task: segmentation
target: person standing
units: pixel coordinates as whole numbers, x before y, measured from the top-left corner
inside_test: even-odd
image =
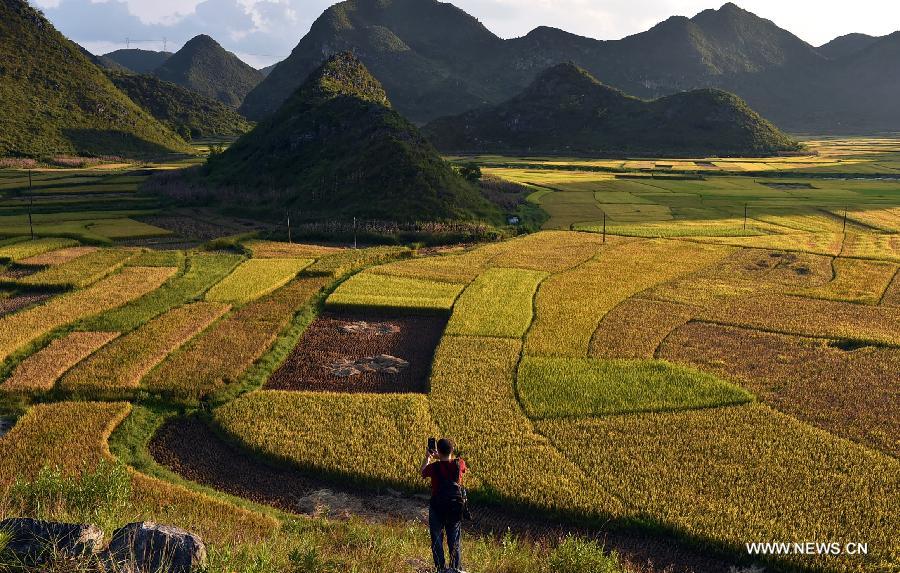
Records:
[[[448,572],[463,573],[461,562],[461,542],[462,522],[465,505],[465,497],[461,482],[467,470],[464,460],[454,456],[454,445],[449,439],[443,438],[437,441],[433,449],[429,444],[421,469],[422,478],[430,478],[432,494],[429,506],[429,524],[434,562],[438,573]],[[446,570],[446,563],[444,549],[444,538],[445,532],[450,560],[450,568]]]

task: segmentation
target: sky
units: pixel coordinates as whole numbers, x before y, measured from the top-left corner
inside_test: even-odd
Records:
[[[31,0],[63,33],[97,55],[128,46],[147,49],[175,51],[193,36],[203,33],[210,35],[250,64],[261,68],[285,58],[308,30],[311,24],[335,0]],[[540,25],[556,27],[581,35],[604,40],[617,39],[643,31],[673,15],[692,16],[706,8],[717,8],[726,0],[453,0],[455,4],[476,17],[495,33],[506,38],[521,36]],[[852,32],[885,35],[900,29],[900,3],[895,0],[855,0],[849,10],[846,3],[833,0],[735,0],[741,7],[769,19],[814,45],[820,45],[838,36]]]

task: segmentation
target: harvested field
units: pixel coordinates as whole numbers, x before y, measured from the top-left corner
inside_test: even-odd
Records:
[[[296,277],[299,272],[313,263],[313,259],[251,259],[241,264],[228,276],[219,283],[210,289],[206,296],[207,301],[237,304],[245,304],[272,292],[283,286]]]
[[[428,379],[435,350],[446,325],[446,318],[437,316],[351,314],[327,312],[319,316],[307,329],[296,347],[284,363],[271,377],[265,387],[274,390],[297,390],[341,392],[396,393],[428,391]],[[358,373],[340,372],[342,361],[353,361],[381,355],[395,356],[410,364],[395,373],[374,371],[368,368],[352,368]]]
[[[0,298],[0,316],[12,313],[27,307],[41,303],[49,299],[53,296],[51,293],[31,293],[29,294],[17,295],[6,298]]]
[[[839,258],[834,261],[834,268],[835,276],[834,280],[823,286],[790,293],[801,296],[831,300],[873,305],[879,303],[887,288],[896,274],[898,268],[896,264],[885,262]]]
[[[486,271],[467,287],[460,296],[455,305],[447,329],[448,334],[458,335],[487,336],[522,338],[532,321],[532,313],[533,299],[539,285],[548,275],[544,272],[540,271],[504,268],[493,268]]]
[[[739,328],[700,323],[691,323],[674,332],[660,347],[660,358],[693,365],[737,381],[775,408],[838,435],[900,458],[900,395],[897,391],[897,374],[900,370],[900,349],[867,347],[847,351],[826,340],[774,334]]]
[[[156,289],[175,273],[176,269],[164,267],[130,267],[85,289],[55,297],[44,304],[12,315],[0,318],[0,360],[4,360],[15,351],[53,329],[122,305]]]
[[[51,266],[63,264],[83,256],[97,251],[99,247],[83,246],[78,247],[69,247],[56,250],[24,259],[18,261],[18,264],[32,266]]]
[[[10,391],[41,392],[51,390],[59,377],[71,368],[117,337],[119,332],[73,332],[62,338],[55,340],[48,346],[21,362],[10,377],[0,386],[3,390]]]
[[[17,281],[18,284],[31,287],[62,288],[66,289],[75,288],[83,288],[111,274],[124,266],[127,261],[136,255],[137,251],[121,249],[104,249],[92,252],[51,267]]]
[[[601,321],[591,340],[589,356],[597,358],[653,358],[659,345],[672,331],[688,322],[700,309],[677,303],[636,298],[630,298],[609,312]]]
[[[365,272],[354,276],[345,282],[328,297],[327,302],[329,306],[349,309],[360,308],[401,308],[415,310],[449,311],[465,285],[381,275]]]
[[[330,280],[324,277],[308,277],[296,280],[266,298],[247,305],[221,320],[186,345],[179,351],[171,355],[144,379],[143,386],[149,390],[167,393],[183,399],[198,399],[236,381],[255,361],[267,351],[295,314],[312,300]],[[221,352],[226,347],[229,352]]]
[[[552,231],[546,231],[528,235],[503,244],[504,250],[491,261],[492,267],[508,267],[557,273],[570,269],[584,263],[596,255],[604,246],[600,237],[593,233],[579,233]],[[608,239],[608,245],[623,241],[621,238]]]
[[[600,360],[567,358],[526,358],[519,364],[517,389],[524,409],[532,417],[537,419],[601,416],[620,414],[693,409],[726,406],[745,403],[752,399],[749,393],[716,377],[696,370],[659,361]]]
[[[229,310],[227,305],[215,303],[194,303],[170,311],[105,347],[67,373],[60,381],[59,386],[69,392],[101,392],[137,388],[145,375],[168,355],[203,330]]]

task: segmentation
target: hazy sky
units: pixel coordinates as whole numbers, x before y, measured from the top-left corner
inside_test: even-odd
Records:
[[[334,0],[30,0],[39,6],[61,31],[93,52],[103,53],[125,46],[126,37],[131,39],[131,46],[158,50],[163,48],[163,38],[167,38],[169,51],[174,51],[194,35],[206,33],[253,65],[262,66],[277,62],[287,56],[313,22]],[[575,33],[599,39],[616,39],[645,30],[672,15],[692,16],[705,8],[718,8],[725,0],[454,0],[455,4],[477,17],[491,30],[504,37],[522,36],[538,25],[554,26]],[[837,36],[852,32],[884,35],[900,29],[900,3],[895,0],[859,0],[849,3],[832,0],[737,0],[737,4],[791,31],[812,44],[819,45]]]

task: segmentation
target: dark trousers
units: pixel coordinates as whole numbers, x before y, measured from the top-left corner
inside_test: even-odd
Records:
[[[461,522],[449,523],[444,522],[433,507],[429,508],[429,524],[434,562],[438,570],[442,570],[446,568],[445,554],[443,545],[445,531],[446,533],[450,559],[450,568],[457,570],[461,568],[461,550],[460,546],[461,536]]]

